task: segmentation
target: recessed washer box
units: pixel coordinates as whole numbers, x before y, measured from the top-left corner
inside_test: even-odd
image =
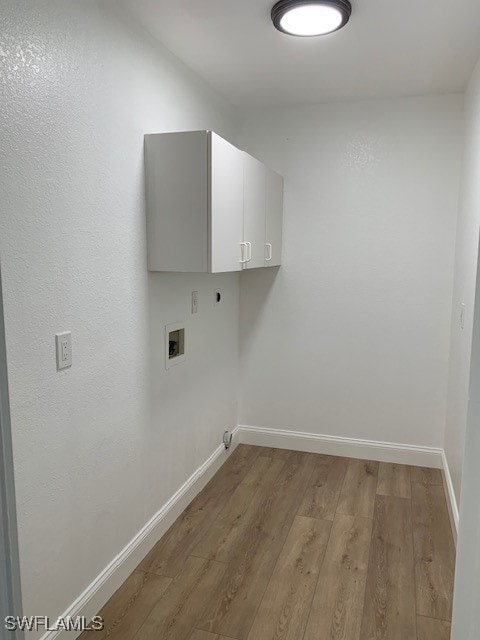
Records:
[[[165,339],[166,369],[168,369],[175,365],[179,364],[185,361],[186,357],[185,348],[185,324],[179,323],[175,324],[166,325],[165,330]]]

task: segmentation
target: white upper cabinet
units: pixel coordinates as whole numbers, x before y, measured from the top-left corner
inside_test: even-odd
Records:
[[[280,264],[283,197],[283,179],[271,172],[261,163],[212,132],[205,131],[145,135],[148,266],[150,271],[204,272],[219,273]]]
[[[282,250],[283,208],[283,177],[266,168],[266,214],[265,237],[265,266],[278,266],[281,264]]]

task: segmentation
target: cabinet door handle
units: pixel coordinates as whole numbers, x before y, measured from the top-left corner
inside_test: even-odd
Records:
[[[239,261],[241,264],[245,264],[248,260],[248,243],[244,242],[240,242],[239,244],[241,249],[241,258]],[[247,249],[245,259],[244,256],[244,247]]]
[[[272,244],[270,243],[266,243],[266,247],[268,248],[268,257],[265,258],[266,261],[271,261],[272,259]]]
[[[246,261],[248,262],[252,260],[252,246],[251,242],[246,242],[245,244],[247,245],[248,253]]]

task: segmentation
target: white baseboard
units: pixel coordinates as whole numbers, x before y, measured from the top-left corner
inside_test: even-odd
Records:
[[[272,447],[362,459],[443,469],[443,449],[419,446],[322,435],[290,430],[263,428],[241,425],[238,427],[240,442],[247,444]]]
[[[195,497],[206,485],[231,454],[239,443],[238,428],[232,431],[233,438],[230,449],[226,451],[222,443],[211,455],[189,478],[97,577],[62,615],[62,617],[73,617],[82,616],[90,620],[96,615],[142,560]],[[46,632],[40,640],[60,640],[66,638],[73,640],[80,632],[60,630]]]
[[[459,511],[455,493],[449,467],[445,452],[443,452],[443,459],[442,472],[446,496],[452,531],[455,544],[457,543],[459,520]]]

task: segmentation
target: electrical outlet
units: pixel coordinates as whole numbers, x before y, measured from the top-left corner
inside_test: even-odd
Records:
[[[72,345],[71,332],[64,332],[66,333],[56,334],[56,349],[57,369],[60,370],[71,367],[72,365]]]
[[[196,314],[198,311],[198,291],[193,291],[192,294],[192,308],[191,310],[192,314]]]

